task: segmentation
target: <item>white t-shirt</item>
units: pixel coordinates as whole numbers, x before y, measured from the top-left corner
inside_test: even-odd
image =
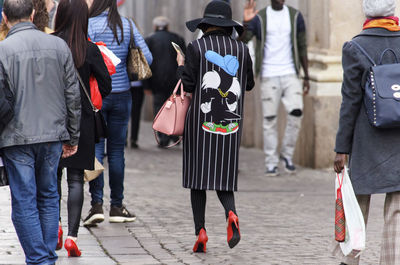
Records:
[[[291,30],[289,10],[285,4],[282,10],[277,11],[268,6],[267,11],[267,19],[266,40],[264,50],[264,55],[262,69],[262,77],[270,77],[287,75],[292,74],[296,74],[295,66],[293,60],[292,53]]]

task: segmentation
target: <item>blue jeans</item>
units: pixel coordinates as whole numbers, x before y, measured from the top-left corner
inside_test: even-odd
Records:
[[[109,172],[109,184],[111,192],[110,196],[111,200],[111,205],[119,207],[122,205],[124,188],[124,174],[125,164],[124,151],[127,135],[128,123],[130,118],[132,103],[131,93],[129,89],[128,91],[120,93],[114,93],[109,95],[103,100],[102,113],[106,121],[108,130],[107,147],[107,153]],[[101,174],[100,176],[90,182],[91,204],[103,203],[104,174]],[[100,143],[96,144],[96,158],[103,164],[105,149],[105,140],[101,139]]]
[[[60,142],[45,143],[26,145],[8,147],[3,149],[3,159],[9,178],[12,202],[12,220],[21,245],[25,253],[27,264],[53,264],[57,261],[57,256],[55,252],[58,236],[58,230],[59,210],[57,186],[57,169],[62,150],[62,146]]]

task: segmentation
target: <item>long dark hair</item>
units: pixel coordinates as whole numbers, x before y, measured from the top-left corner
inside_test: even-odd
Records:
[[[89,14],[90,17],[95,17],[99,15],[103,12],[108,8],[108,25],[111,29],[114,35],[114,39],[115,41],[116,39],[119,46],[124,39],[123,29],[123,25],[120,14],[118,12],[116,0],[93,0],[92,6],[91,6]],[[118,36],[117,25],[121,30],[121,40],[119,40]]]
[[[71,50],[73,57],[75,65],[78,68],[84,64],[86,56],[87,48],[88,21],[89,13],[87,4],[85,0],[61,0],[59,3],[55,20],[55,30],[54,34],[64,39],[67,43]]]
[[[39,30],[44,31],[46,26],[48,26],[49,18],[49,14],[48,14],[45,2],[45,0],[32,0],[35,11],[33,22]]]

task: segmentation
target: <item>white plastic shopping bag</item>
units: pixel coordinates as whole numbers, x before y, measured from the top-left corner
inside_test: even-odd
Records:
[[[341,174],[343,174],[343,181],[341,189],[342,194],[344,211],[345,215],[346,229],[346,236],[344,242],[340,243],[340,247],[342,251],[345,256],[349,255],[353,250],[359,252],[365,249],[366,234],[365,225],[364,219],[353,189],[348,173],[347,167],[345,167]],[[336,177],[335,192],[339,187],[339,181]]]

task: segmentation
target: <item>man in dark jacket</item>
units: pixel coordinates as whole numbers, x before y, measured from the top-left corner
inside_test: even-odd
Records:
[[[185,52],[185,43],[182,37],[168,30],[169,20],[165,17],[156,17],[153,22],[155,32],[150,37],[146,38],[146,42],[154,58],[151,68],[153,74],[151,78],[145,82],[148,89],[152,90],[153,96],[154,115],[156,115],[164,103],[172,93],[173,90],[177,83],[176,72],[178,66],[176,60],[176,52],[170,42],[173,42],[179,45],[183,52]],[[171,140],[169,136],[159,133],[158,134],[160,140],[159,147],[164,147],[168,145]]]
[[[12,221],[25,254],[27,264],[55,264],[57,257],[55,250],[57,242],[59,213],[57,185],[57,168],[60,156],[67,157],[73,155],[77,150],[79,136],[81,109],[80,92],[72,56],[67,44],[60,38],[40,32],[32,23],[34,14],[32,0],[5,0],[3,8],[5,22],[10,30],[5,40],[0,43],[0,89],[9,86],[14,98],[14,116],[6,126],[0,136],[0,146],[2,150],[4,163],[8,174],[12,200]]]
[[[309,84],[306,33],[305,23],[302,15],[298,10],[284,4],[286,0],[271,0],[271,5],[258,11],[255,10],[255,0],[248,0],[244,13],[245,33],[240,36],[243,41],[250,41],[255,35],[256,39],[255,60],[255,72],[261,79],[261,98],[264,119],[263,123],[264,133],[264,147],[266,170],[267,176],[279,175],[278,168],[279,159],[283,161],[287,172],[294,173],[295,169],[292,159],[301,123],[303,108],[303,92],[308,94]],[[277,121],[280,102],[282,102],[288,114],[285,132],[280,152],[278,152],[278,134]],[[301,67],[304,70],[303,85],[299,79]]]

